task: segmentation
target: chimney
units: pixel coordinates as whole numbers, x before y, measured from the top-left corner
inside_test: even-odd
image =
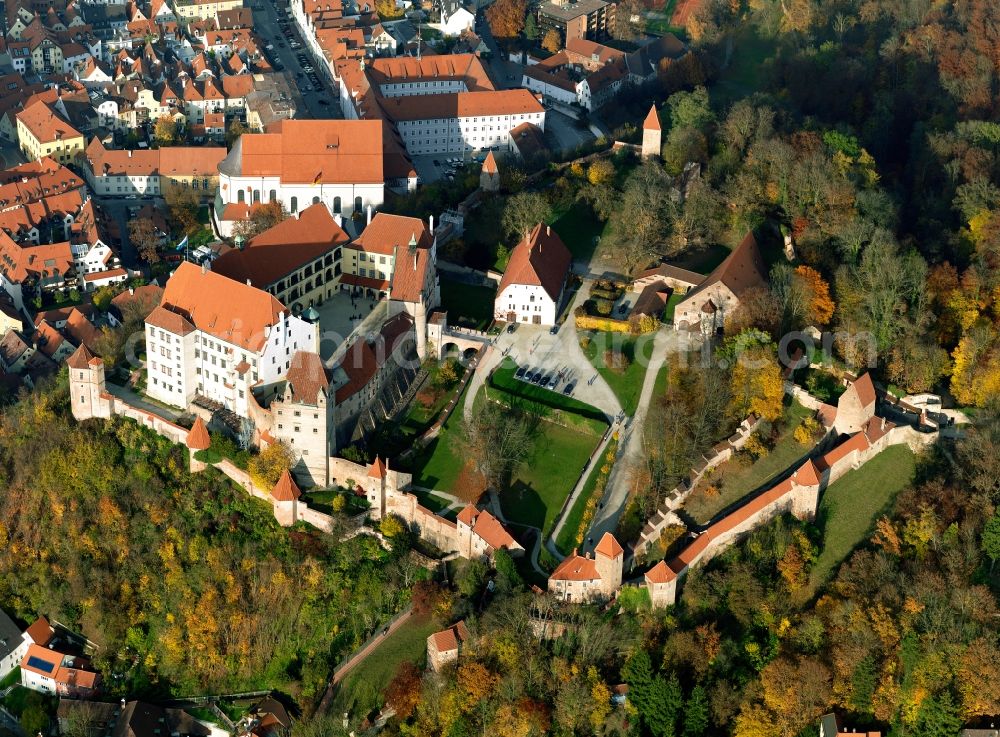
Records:
[[[366,225],[370,225],[372,218],[372,207],[370,203],[367,207],[367,216]]]
[[[429,217],[429,231],[432,235],[434,232],[434,217],[432,213]]]
[[[551,229],[549,225],[547,225],[546,228],[546,236],[550,236],[551,234]]]
[[[134,287],[130,287],[129,290],[130,297],[132,295],[134,295],[135,291]]]
[[[133,151],[131,150],[127,150],[128,158],[131,158],[132,156]]]
[[[246,280],[246,285],[248,286],[252,286],[251,280],[248,277]]]
[[[202,261],[201,266],[201,271],[203,275],[207,273],[207,259],[206,261]]]

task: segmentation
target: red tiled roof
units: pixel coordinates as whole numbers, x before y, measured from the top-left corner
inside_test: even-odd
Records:
[[[876,394],[870,373],[866,372],[855,381],[852,385],[862,406],[866,407],[875,403],[876,399]]]
[[[595,549],[595,553],[613,559],[622,555],[624,551],[612,533],[606,532],[602,537]]]
[[[439,653],[457,651],[459,647],[459,643],[469,640],[469,634],[463,619],[458,622],[458,623],[442,631],[436,632],[429,636],[429,639],[433,639],[434,645]]]
[[[67,365],[73,369],[85,369],[89,367],[90,363],[94,356],[85,344],[81,343],[74,353],[67,359]]]
[[[379,120],[280,120],[264,134],[245,134],[240,139],[242,176],[276,176],[286,183],[380,183],[384,181],[383,166],[383,123]]]
[[[585,581],[600,580],[600,576],[597,570],[595,561],[591,558],[581,556],[574,550],[573,554],[564,559],[550,576],[550,580]]]
[[[300,402],[308,404],[315,404],[321,392],[327,389],[329,382],[326,370],[319,355],[313,352],[300,351],[295,351],[285,378],[287,384],[291,387],[294,398]]]
[[[237,281],[250,283],[260,288],[265,288],[277,282],[295,271],[315,261],[330,252],[337,246],[349,242],[349,237],[336,222],[324,203],[317,203],[301,211],[297,217],[290,217],[252,239],[243,249],[232,249],[221,256],[211,264],[212,270]]]
[[[395,257],[391,285],[390,297],[394,300],[413,303],[421,301],[424,295],[424,289],[428,284],[428,278],[431,274],[431,259],[430,250],[418,248],[413,250],[398,248]]]
[[[743,240],[718,267],[714,270],[696,287],[689,291],[684,300],[685,303],[711,285],[721,282],[739,298],[749,288],[766,284],[764,263],[762,259],[755,239],[752,233],[748,233]]]
[[[336,390],[335,398],[338,403],[343,402],[368,385],[379,369],[395,352],[403,336],[413,329],[413,319],[406,313],[401,313],[384,324],[374,346],[362,337],[356,340],[347,350],[339,365],[348,377],[348,381]]]
[[[424,95],[409,95],[381,99],[380,104],[389,118],[395,121],[405,121],[509,115],[544,112],[544,108],[531,91],[522,88],[499,91],[465,92]]]
[[[207,450],[211,445],[211,441],[210,436],[204,423],[200,416],[198,416],[187,436],[186,443],[187,447],[192,450],[197,451]]]
[[[153,311],[147,321],[163,312],[172,312],[181,316],[198,329],[231,344],[257,351],[266,343],[266,330],[279,323],[286,310],[280,302],[268,293],[211,271],[204,271],[195,264],[184,261],[167,281],[162,304]]]
[[[285,470],[272,490],[271,495],[275,500],[284,502],[297,500],[301,496],[301,492],[293,480],[289,471]]]
[[[661,131],[662,129],[660,121],[654,103],[651,107],[643,123],[643,130]]]
[[[666,562],[661,559],[655,566],[645,573],[644,577],[646,582],[652,584],[659,584],[668,583],[676,579],[676,573],[667,566]]]
[[[490,175],[498,173],[498,168],[492,150],[490,150],[484,162],[482,168],[483,172]]]
[[[84,280],[90,282],[113,278],[127,277],[128,273],[124,268],[115,268],[108,270],[89,273],[84,275]]]
[[[43,615],[31,625],[27,628],[26,633],[34,643],[40,646],[45,646],[50,642],[54,634],[53,630],[47,619]]]
[[[457,516],[457,520],[472,528],[472,532],[481,538],[492,550],[519,548],[520,546],[498,520],[487,510],[478,510],[475,506],[470,504]]]
[[[378,455],[375,460],[371,465],[368,471],[368,476],[374,478],[385,478],[387,470],[388,470],[386,465]]]
[[[374,278],[361,276],[350,274],[343,274],[340,280],[342,284],[366,288],[383,291],[389,288],[390,284],[389,280],[382,280]]]
[[[43,143],[82,137],[82,134],[60,116],[47,104],[41,100],[37,100],[15,115],[39,142]]]
[[[350,247],[370,253],[386,255],[394,255],[399,247],[407,247],[412,239],[416,239],[417,248],[431,248],[433,239],[424,222],[418,218],[377,212],[364,230]]]
[[[553,300],[558,300],[560,292],[571,264],[571,254],[557,234],[549,226],[539,223],[527,237],[519,242],[512,252],[506,269],[497,291],[498,297],[511,284],[521,284],[541,286]]]

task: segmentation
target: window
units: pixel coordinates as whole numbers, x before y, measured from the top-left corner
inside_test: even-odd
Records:
[[[293,213],[297,212],[298,208],[297,197],[293,196],[290,200],[290,211]]]
[[[333,210],[335,214],[341,214],[342,210],[342,200],[340,196],[336,196],[334,199],[334,203]]]
[[[276,190],[272,189],[271,189],[269,193],[269,202],[275,202],[276,200]]]
[[[245,194],[243,190],[242,189],[238,191],[238,203],[245,203]]]
[[[359,213],[363,208],[363,201],[362,197],[358,196],[359,197],[355,197],[354,204],[354,210]]]

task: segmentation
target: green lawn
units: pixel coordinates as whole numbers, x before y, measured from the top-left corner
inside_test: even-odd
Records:
[[[426,652],[426,638],[439,629],[431,617],[412,617],[388,637],[360,664],[355,667],[340,685],[333,704],[332,713],[339,714],[349,712],[352,718],[359,717],[382,705],[382,693],[400,665],[406,660],[421,666]]]
[[[720,71],[718,79],[713,88],[713,102],[717,99],[721,102],[727,103],[751,94],[760,88],[762,75],[767,65],[766,63],[775,53],[774,41],[761,37],[751,24],[746,24],[735,37],[733,54],[727,67]]]
[[[466,284],[460,282],[441,278],[441,307],[448,312],[448,324],[484,330],[493,322],[495,289],[491,288]]]
[[[817,516],[817,525],[823,532],[822,549],[811,572],[807,593],[811,595],[827,582],[835,570],[857,545],[867,538],[877,517],[887,510],[898,492],[911,483],[915,472],[915,456],[907,445],[891,446],[856,470],[850,471],[823,492]]]
[[[582,351],[608,384],[618,399],[627,415],[633,415],[638,404],[653,342],[653,334],[634,337],[626,337],[619,333],[607,333],[588,331],[582,331],[581,336],[591,336],[591,341]],[[619,372],[608,367],[605,361],[606,350],[620,350],[628,359],[630,363],[624,371]]]
[[[674,318],[674,312],[677,304],[681,302],[685,298],[686,294],[678,291],[673,291],[668,299],[664,312],[664,321],[668,323],[672,323]]]
[[[604,233],[606,226],[597,217],[591,208],[580,202],[576,202],[567,211],[554,213],[549,222],[556,231],[576,260],[589,261],[597,247],[599,239]]]
[[[451,492],[465,462],[464,450],[462,446],[462,408],[461,404],[464,400],[460,398],[459,404],[442,427],[437,437],[418,453],[412,464],[413,472],[413,483],[417,485]]]
[[[555,542],[558,549],[568,555],[577,544],[576,536],[585,512],[588,500],[594,495],[603,459],[599,460],[590,470],[588,478],[582,491],[575,503],[567,512],[564,523]]]
[[[501,495],[501,503],[505,516],[513,522],[539,527],[547,533],[567,497],[571,492],[586,461],[599,442],[599,438],[554,423],[543,421],[539,426],[531,454],[516,472],[510,489]]]
[[[15,667],[4,679],[0,680],[0,691],[16,684],[20,683],[20,667]]]
[[[751,492],[764,486],[771,480],[789,470],[794,463],[807,454],[810,449],[798,443],[793,437],[794,428],[813,413],[794,400],[786,409],[784,427],[773,449],[763,459],[744,467],[732,459],[714,470],[710,476],[704,479],[690,496],[683,507],[699,523],[707,523],[713,516]],[[707,496],[703,492],[711,484],[720,491],[715,496]]]

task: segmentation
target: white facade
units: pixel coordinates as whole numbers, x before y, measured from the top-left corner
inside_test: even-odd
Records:
[[[578,86],[572,90],[541,80],[527,74],[522,74],[522,86],[534,92],[541,93],[546,100],[569,105],[579,102]]]
[[[258,351],[248,350],[196,329],[186,335],[177,335],[151,324],[146,325],[147,371],[147,392],[153,398],[175,407],[187,407],[197,394],[217,402],[241,416],[247,416],[247,393],[249,385],[259,381],[269,383],[280,379],[288,369],[292,357],[297,350],[314,350],[316,343],[316,326],[286,312],[281,313],[281,322],[267,330],[267,343]],[[243,361],[251,367],[241,376],[236,370]]]
[[[459,7],[449,15],[442,13],[441,24],[441,30],[443,34],[448,37],[453,37],[461,35],[465,30],[474,30],[475,26],[475,15],[470,12],[463,7]]]
[[[138,195],[143,196],[160,194],[160,179],[158,173],[108,175],[91,172],[89,167],[82,167],[88,183],[96,196],[113,196]]]
[[[231,176],[219,170],[219,191],[224,204],[280,201],[290,213],[298,212],[315,203],[322,202],[335,214],[349,217],[356,212],[365,212],[369,205],[374,209],[380,208],[384,201],[385,184],[379,183],[354,184],[350,183],[282,183],[278,177]]]
[[[500,293],[495,300],[495,317],[500,320],[514,322],[538,324],[550,326],[555,325],[557,305],[542,286],[519,284],[511,284]],[[512,312],[514,320],[510,319]]]
[[[7,656],[0,660],[0,680],[6,678],[13,670],[19,666],[25,655],[29,646],[28,640],[23,637],[18,644]]]
[[[491,150],[498,151],[515,151],[510,136],[510,131],[523,123],[531,123],[544,130],[545,112],[541,111],[514,114],[416,120],[401,120],[396,125],[409,154],[413,155]]]

